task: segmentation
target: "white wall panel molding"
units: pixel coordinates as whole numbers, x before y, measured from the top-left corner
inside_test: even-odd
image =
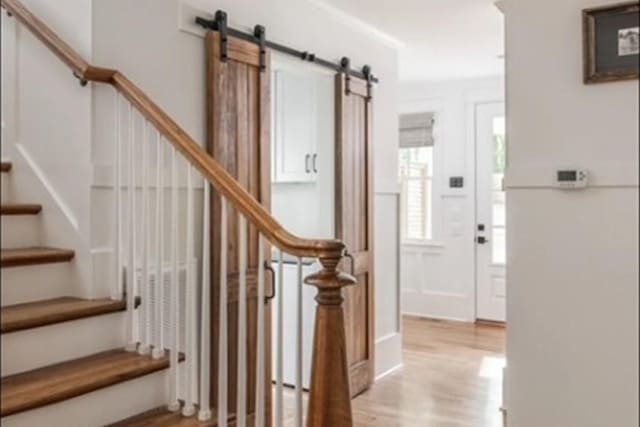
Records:
[[[33,156],[29,152],[26,146],[16,142],[15,147],[25,164],[36,177],[45,189],[58,208],[64,215],[66,219],[76,232],[80,232],[79,220],[60,193],[56,190],[51,182],[48,178],[43,170],[37,163]]]
[[[466,322],[471,322],[475,321],[475,305],[474,300],[467,295],[461,294],[430,291],[419,292],[407,290],[403,290],[402,296],[403,306],[403,315],[407,315],[419,317]]]
[[[402,364],[402,339],[401,304],[400,241],[399,215],[400,211],[400,194],[396,192],[376,193],[374,198],[375,216],[374,220],[375,232],[375,255],[376,277],[375,290],[376,312],[375,373],[376,379],[393,370],[398,369]]]
[[[469,321],[475,321],[475,292],[468,290],[466,274],[469,270],[473,271],[473,267],[458,269],[451,268],[451,262],[455,263],[456,259],[451,259],[451,251],[443,245],[425,243],[403,243],[401,255],[402,293],[402,314],[424,317]]]
[[[396,332],[376,339],[375,344],[375,380],[377,381],[386,376],[394,372],[402,367],[402,336],[401,332]]]

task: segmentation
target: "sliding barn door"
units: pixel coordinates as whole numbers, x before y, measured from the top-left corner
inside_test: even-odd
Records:
[[[261,70],[259,46],[228,36],[227,58],[223,60],[220,33],[211,31],[206,37],[207,53],[208,152],[252,195],[269,210],[270,204],[270,148],[269,144],[270,102],[269,54],[265,55],[266,68]],[[228,310],[228,413],[231,418],[236,412],[238,347],[239,215],[231,204],[227,204],[228,257],[227,262]],[[249,226],[247,236],[247,330],[246,348],[247,372],[246,391],[248,398],[246,413],[252,420],[255,409],[257,334],[257,283],[258,269],[265,267],[258,265],[258,233],[254,227]],[[212,237],[212,302],[212,388],[211,393],[213,407],[217,406],[218,345],[220,336],[219,306],[220,288],[221,203],[217,193],[212,191],[211,229]],[[267,334],[265,360],[267,370],[265,383],[267,420],[270,406],[270,340]],[[259,326],[267,333],[271,330],[269,323],[270,314],[267,307],[267,324]],[[269,248],[264,247],[266,260],[270,260]],[[272,283],[266,282],[267,295],[272,287]]]
[[[345,242],[352,259],[343,261],[342,270],[349,272],[353,267],[353,273],[357,280],[357,285],[346,288],[344,292],[347,351],[352,396],[356,396],[365,390],[372,384],[374,377],[374,323],[373,226],[373,166],[371,133],[372,101],[368,96],[368,90],[366,81],[354,78],[347,79],[344,74],[338,74],[336,80],[336,237]]]

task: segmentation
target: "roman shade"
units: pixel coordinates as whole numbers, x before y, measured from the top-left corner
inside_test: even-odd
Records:
[[[400,116],[400,148],[408,148],[429,146],[433,146],[434,142],[433,132],[434,120],[434,113],[414,113],[410,114],[404,114]]]

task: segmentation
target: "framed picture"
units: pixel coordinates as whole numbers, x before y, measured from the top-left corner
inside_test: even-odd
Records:
[[[640,29],[639,16],[640,5],[638,1],[583,10],[584,75],[584,82],[587,84],[635,79],[639,79],[640,45]]]

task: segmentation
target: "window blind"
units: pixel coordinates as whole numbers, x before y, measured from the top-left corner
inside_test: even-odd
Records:
[[[433,146],[434,142],[433,130],[434,124],[434,113],[414,113],[410,114],[404,114],[400,116],[400,147],[405,148]]]

